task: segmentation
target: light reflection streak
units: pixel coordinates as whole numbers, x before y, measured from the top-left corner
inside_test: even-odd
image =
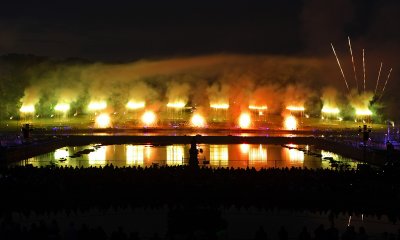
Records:
[[[129,165],[143,165],[144,163],[144,146],[142,145],[127,145],[126,148],[126,163]]]
[[[228,166],[228,160],[229,156],[228,151],[228,145],[210,145],[210,164],[213,166]]]
[[[55,149],[54,155],[54,159],[58,160],[61,159],[65,159],[69,156],[69,152],[68,149],[57,149],[56,151]]]
[[[183,146],[175,145],[170,145],[172,146],[167,146],[167,165],[181,165],[183,164],[184,154],[184,148]]]
[[[254,164],[255,163],[266,163],[267,161],[267,150],[265,146],[264,148],[261,144],[257,147],[251,147],[249,153],[249,162]]]
[[[105,165],[106,163],[106,158],[107,146],[102,146],[100,147],[94,151],[89,153],[88,156],[89,161],[89,165]]]

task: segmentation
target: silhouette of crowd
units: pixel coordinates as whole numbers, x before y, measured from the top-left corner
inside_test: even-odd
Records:
[[[42,213],[63,211],[69,213],[76,211],[84,211],[91,208],[106,209],[113,207],[158,207],[167,206],[171,208],[178,206],[186,208],[201,206],[218,207],[254,207],[267,210],[280,209],[299,211],[305,210],[313,212],[330,212],[336,216],[340,213],[372,215],[376,216],[387,215],[392,222],[396,222],[400,215],[400,174],[389,173],[365,166],[357,170],[310,169],[290,168],[278,169],[274,168],[257,170],[253,169],[213,168],[193,168],[189,166],[125,167],[116,167],[109,165],[102,168],[91,167],[85,168],[61,167],[0,167],[0,183],[1,195],[0,216],[6,216],[14,211],[28,215],[33,212]],[[340,234],[334,231],[322,229],[312,239],[339,239],[336,237],[325,237]],[[98,235],[98,239],[128,239],[120,238],[104,237],[99,229],[86,229],[91,234]],[[341,235],[341,239],[354,239],[354,230],[350,229]],[[19,231],[20,233],[36,231],[38,226],[31,226],[31,228]],[[279,239],[288,239],[283,228],[279,235]],[[309,239],[305,229],[298,239]],[[361,229],[357,234],[357,239],[363,239]],[[52,224],[48,229],[55,228]],[[261,232],[256,236],[262,236]]]

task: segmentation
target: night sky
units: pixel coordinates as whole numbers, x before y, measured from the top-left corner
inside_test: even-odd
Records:
[[[219,53],[296,55],[317,56],[321,54],[330,54],[329,42],[345,45],[347,36],[351,36],[355,44],[361,44],[369,50],[383,53],[398,50],[400,1],[347,0],[331,1],[310,0],[294,1],[172,1],[150,0],[144,1],[119,2],[115,1],[104,3],[94,1],[41,3],[10,1],[2,4],[0,18],[0,54],[14,53],[31,54],[61,58],[76,57],[102,61],[131,61],[141,59],[151,59],[212,54]]]

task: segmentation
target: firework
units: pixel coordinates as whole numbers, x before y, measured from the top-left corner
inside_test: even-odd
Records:
[[[96,118],[95,122],[97,127],[100,128],[107,128],[111,126],[111,119],[109,115],[105,113],[103,113],[96,117]]]
[[[332,49],[337,61],[339,67],[341,72],[347,88],[348,90],[349,91],[350,91],[347,81],[342,68],[338,57],[334,48],[333,44],[331,42],[331,45]]]
[[[34,105],[24,105],[20,108],[20,112],[25,113],[34,113],[35,111],[35,109]]]
[[[156,119],[156,116],[154,112],[150,111],[146,111],[142,116],[142,122],[143,122],[145,126],[149,126],[154,124]]]
[[[194,114],[191,119],[191,122],[192,126],[197,127],[204,127],[205,125],[205,120],[203,116],[202,118],[202,116],[198,114]]]
[[[386,80],[381,94],[379,100],[381,99],[383,95],[387,84],[391,74],[392,70],[392,67],[389,71],[388,75]]]
[[[352,49],[351,44],[350,37],[348,37],[349,50],[351,55],[352,64],[354,73],[355,83],[356,81],[357,90],[358,92],[358,81],[356,71],[354,60]]]
[[[363,48],[362,52],[363,62],[363,75],[364,87],[364,91],[365,93],[366,85],[366,75],[365,60],[365,51]]]
[[[105,101],[101,101],[99,102],[91,102],[88,107],[89,110],[94,111],[103,110],[107,107],[107,103]]]
[[[61,103],[57,104],[54,108],[54,110],[60,112],[64,112],[64,113],[70,110],[70,105],[65,103]]]
[[[249,128],[251,124],[251,119],[249,114],[247,113],[242,113],[239,118],[239,124],[240,128]]]
[[[129,101],[126,105],[127,108],[130,109],[134,110],[144,108],[145,106],[145,102],[137,102]]]
[[[296,130],[297,128],[297,121],[295,117],[291,115],[287,117],[286,117],[284,121],[284,126],[286,130]]]
[[[182,102],[176,102],[172,103],[168,103],[167,106],[167,107],[172,108],[181,109],[179,108],[184,108],[186,104]]]
[[[372,114],[372,112],[368,109],[356,109],[356,115],[359,116],[371,116]]]
[[[287,106],[286,109],[292,111],[305,111],[305,108],[301,106]]]
[[[216,109],[227,109],[229,108],[229,104],[211,104],[210,107]]]
[[[379,83],[381,72],[382,67],[383,63],[381,61],[380,66],[377,79],[376,84],[376,85],[375,89],[374,94],[376,94],[377,88]]]
[[[327,107],[324,106],[321,111],[322,113],[331,114],[339,114],[340,112],[341,111],[337,108],[333,108]]]
[[[266,106],[259,106],[251,105],[250,104],[249,109],[254,110],[266,110],[269,108]]]

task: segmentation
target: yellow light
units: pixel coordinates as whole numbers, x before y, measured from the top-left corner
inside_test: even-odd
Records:
[[[70,107],[70,105],[65,103],[60,103],[56,105],[54,109],[57,111],[61,112],[65,112],[69,111]]]
[[[126,106],[129,109],[134,109],[132,110],[143,108],[145,107],[145,102],[135,102],[129,101]]]
[[[216,109],[227,109],[229,108],[229,104],[211,104],[210,107]]]
[[[266,106],[259,106],[251,105],[250,104],[249,109],[254,110],[266,110],[269,108]]]
[[[54,157],[56,160],[65,159],[69,156],[69,152],[68,149],[57,149],[56,151],[55,149],[54,156]]]
[[[96,118],[95,122],[97,127],[100,128],[106,128],[111,126],[111,120],[109,115],[104,113],[103,113],[96,117]]]
[[[126,158],[127,164],[132,165],[143,165],[144,163],[144,146],[142,145],[127,145],[126,148]]]
[[[107,147],[109,146],[101,146],[100,148],[96,149],[88,154],[89,164],[90,165],[105,165],[106,163],[106,157]]]
[[[340,112],[341,111],[337,108],[323,107],[321,111],[322,113],[331,114],[339,114]]]
[[[258,162],[263,162],[267,161],[267,149],[260,144],[258,147],[253,147],[250,149],[249,156],[249,161],[253,162],[251,163]]]
[[[146,111],[142,116],[142,122],[146,125],[144,126],[149,126],[154,124],[156,119],[156,116],[154,112],[150,111]]]
[[[241,144],[240,147],[241,153],[246,154],[248,153],[250,148],[249,144]]]
[[[204,127],[205,125],[205,120],[202,116],[198,114],[194,114],[192,118],[191,119],[191,124],[195,127]]]
[[[167,165],[181,165],[183,164],[184,156],[184,148],[183,146],[175,145],[169,145],[171,146],[167,146]]]
[[[295,117],[293,116],[289,116],[285,118],[284,125],[286,130],[293,130],[297,129],[297,121]]]
[[[250,127],[251,121],[250,115],[246,113],[242,113],[239,118],[239,126],[242,128],[246,128]]]
[[[25,113],[34,113],[35,111],[34,105],[24,105],[20,108],[20,112]]]
[[[229,145],[210,145],[209,151],[210,153],[210,164],[213,166],[220,166],[224,167],[228,166],[229,157],[228,146]]]
[[[301,106],[289,106],[285,108],[288,110],[293,111],[305,111],[305,108]]]
[[[176,102],[174,103],[169,103],[168,102],[167,107],[172,108],[181,108],[185,107],[186,104],[182,102]]]
[[[373,115],[372,114],[372,112],[368,109],[356,109],[356,115],[367,116]]]
[[[104,101],[100,101],[102,102],[91,102],[88,107],[90,111],[91,110],[94,111],[101,110],[105,109],[107,107],[107,103]]]

